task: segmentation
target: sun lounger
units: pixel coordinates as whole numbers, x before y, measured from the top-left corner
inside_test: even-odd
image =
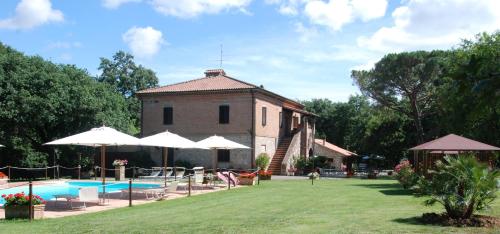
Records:
[[[148,188],[132,188],[132,195],[135,194],[141,194],[145,195],[146,199],[152,199],[156,197],[157,197],[157,195],[158,191],[154,190],[157,188],[154,189]],[[121,196],[122,198],[125,194],[128,196],[130,192],[129,189],[122,189],[121,192]]]
[[[98,187],[85,187],[79,189],[79,193],[78,198],[74,199],[70,199],[70,205],[72,209],[86,209],[86,203],[88,202],[92,202],[99,203],[98,191]],[[80,206],[74,206],[72,203],[76,201],[84,203]]]
[[[233,186],[236,186],[238,184],[238,180],[234,175],[234,173],[224,172],[218,172],[217,174],[218,178],[224,182],[224,183],[228,184],[230,182],[227,182],[230,181]],[[229,180],[228,179],[228,173],[229,175]]]
[[[163,171],[163,169],[161,168],[153,168],[150,175],[146,176],[139,176],[139,179],[159,179],[164,178]],[[166,173],[167,177],[168,178],[173,172],[171,167],[167,167],[166,169]]]
[[[167,176],[167,179],[173,179],[175,180],[184,178],[184,173],[185,175],[186,168],[182,167],[175,167],[175,175],[172,175],[172,172],[170,176]]]

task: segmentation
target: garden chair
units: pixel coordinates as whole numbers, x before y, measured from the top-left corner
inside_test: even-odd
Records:
[[[99,203],[98,188],[99,187],[85,187],[79,189],[79,193],[78,198],[74,199],[70,199],[70,205],[72,209],[86,209],[86,203],[91,202]],[[75,201],[81,202],[84,204],[80,206],[74,206],[73,203]]]

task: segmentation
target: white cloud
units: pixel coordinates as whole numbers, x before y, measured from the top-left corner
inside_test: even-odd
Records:
[[[359,37],[357,41],[359,46],[373,50],[388,52],[395,52],[404,50],[427,49],[446,49],[460,42],[461,39],[474,37],[473,35],[483,31],[492,31],[500,29],[500,1],[496,0],[488,0],[484,1],[468,0],[455,1],[451,0],[442,0],[438,1],[428,0],[406,0],[403,5],[395,9],[392,14],[393,21],[393,26],[381,28],[372,35],[368,37]]]
[[[227,10],[236,9],[246,14],[248,13],[245,9],[249,4],[252,0],[185,0],[152,0],[149,2],[155,10],[165,15],[169,15],[182,18],[191,18],[196,17],[202,14],[216,14],[222,11]]]
[[[375,67],[375,64],[379,61],[377,60],[369,60],[364,64],[362,64],[354,66],[349,70],[370,70]]]
[[[154,56],[159,51],[161,46],[164,42],[162,32],[155,29],[149,26],[144,28],[136,27],[131,28],[125,33],[122,36],[123,41],[128,45],[133,55],[140,58],[148,58]]]
[[[52,42],[47,45],[47,48],[50,49],[63,49],[80,48],[82,45],[82,43],[77,41],[72,42],[62,41],[55,41],[57,42]]]
[[[53,9],[50,0],[22,0],[16,7],[14,16],[6,19],[0,20],[0,28],[11,29],[17,30],[18,29],[28,29],[48,23],[53,22],[62,22],[64,19],[63,13],[59,10]]]
[[[306,0],[266,0],[265,2],[266,4],[279,5],[278,12],[284,15],[288,15],[293,16],[298,15],[300,11],[300,7],[305,3],[308,1]]]
[[[72,60],[73,57],[72,56],[70,53],[63,53],[59,55],[59,59],[63,61],[67,62],[71,60]]]
[[[319,33],[317,29],[312,27],[307,27],[302,23],[300,22],[295,24],[295,32],[296,32],[300,35],[299,40],[302,42],[308,42],[313,38],[317,37]]]
[[[371,20],[385,16],[387,5],[387,0],[329,0],[327,3],[319,0],[314,0],[306,3],[304,11],[305,14],[309,19],[311,23],[326,26],[335,31],[341,30],[343,26],[356,20],[359,19],[365,22]]]
[[[132,2],[139,2],[142,0],[102,0],[102,5],[106,8],[111,9],[115,9],[119,7],[124,4]]]

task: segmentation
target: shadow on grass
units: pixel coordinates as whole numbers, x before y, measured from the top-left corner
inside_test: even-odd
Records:
[[[402,218],[393,219],[392,221],[395,222],[404,224],[417,225],[427,225],[423,223],[420,220],[421,217],[417,216],[416,217]]]
[[[382,193],[386,195],[399,196],[409,195],[413,195],[412,191],[410,190],[405,190],[398,184],[390,184],[378,183],[376,184],[357,184],[352,186],[356,186],[369,188],[376,189],[377,189]]]

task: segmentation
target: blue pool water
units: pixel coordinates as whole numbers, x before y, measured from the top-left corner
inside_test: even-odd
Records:
[[[55,184],[43,185],[37,185],[33,186],[33,194],[41,196],[44,200],[50,200],[54,198],[53,196],[59,194],[69,194],[73,195],[78,196],[78,192],[79,188],[84,187],[98,187],[99,192],[103,192],[102,182],[98,181],[92,182],[70,181],[68,182],[63,182]],[[106,184],[106,192],[116,192],[129,187],[128,182],[111,182]],[[28,194],[29,190],[28,186],[14,187],[16,188],[2,189],[0,191],[0,196],[4,194],[12,194],[22,192]],[[156,184],[138,183],[133,183],[133,188],[153,188],[160,186]],[[5,201],[4,199],[0,197],[0,205],[3,205]]]

